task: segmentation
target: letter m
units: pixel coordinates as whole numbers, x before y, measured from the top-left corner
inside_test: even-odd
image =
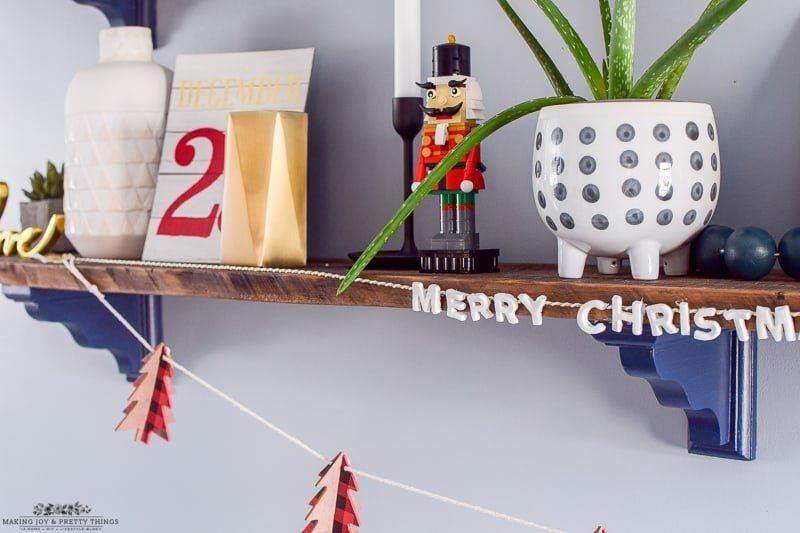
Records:
[[[418,312],[420,311],[428,313],[437,314],[441,313],[441,288],[436,284],[432,284],[426,289],[421,282],[414,282],[412,285],[412,309]]]

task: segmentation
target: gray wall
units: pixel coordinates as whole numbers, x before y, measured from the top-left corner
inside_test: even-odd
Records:
[[[684,414],[659,407],[646,383],[624,375],[616,353],[579,332],[573,321],[548,320],[542,328],[481,323],[468,325],[405,311],[166,299],[166,328],[176,359],[327,454],[346,449],[356,467],[570,531],[590,531],[600,522],[616,532],[796,531],[800,366],[795,345],[762,343],[759,367],[759,459],[749,464],[686,454]],[[4,300],[0,301],[3,341],[0,363],[0,518],[27,513],[36,502],[85,502],[104,515],[120,518],[120,532],[298,531],[301,527],[320,465],[189,381],[178,376],[172,443],[134,444],[130,435],[112,433],[130,391],[108,353],[77,348],[61,326],[33,322],[20,307]],[[311,46],[318,48],[309,109],[312,117],[310,248],[313,256],[340,256],[365,244],[397,206],[400,192],[398,143],[389,121],[392,84],[392,10],[390,0],[311,1],[161,0],[158,61],[171,67],[177,53],[255,50]],[[710,102],[717,111],[725,174],[717,223],[762,225],[777,236],[797,223],[800,112],[799,5],[795,0],[751,1],[697,56],[677,97]],[[70,76],[95,61],[97,31],[106,25],[100,13],[65,0],[3,0],[0,21],[0,177],[11,184],[14,196],[1,226],[15,228],[19,190],[32,170],[63,157],[62,101]],[[425,0],[424,51],[450,33],[473,46],[474,71],[482,83],[489,112],[550,91],[528,52],[493,2]],[[479,199],[479,222],[484,241],[501,247],[505,261],[553,261],[556,243],[537,218],[529,190],[531,138],[535,117],[511,126],[485,143],[489,188]],[[523,529],[361,480],[364,532],[410,531],[513,532]],[[642,1],[639,11],[641,69],[702,10],[705,0],[675,2]],[[529,3],[517,1],[576,87],[587,93],[564,47]],[[594,1],[561,2],[596,51],[601,44]],[[420,214],[419,241],[433,230],[435,213],[429,205]]]

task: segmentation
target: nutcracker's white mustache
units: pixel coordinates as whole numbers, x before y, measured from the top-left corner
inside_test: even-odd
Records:
[[[451,116],[457,114],[463,106],[463,102],[459,102],[457,105],[443,108],[433,108],[425,106],[420,104],[420,107],[425,114],[431,117],[446,116]]]

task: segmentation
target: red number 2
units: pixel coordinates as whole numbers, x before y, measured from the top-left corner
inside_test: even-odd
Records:
[[[214,223],[219,215],[221,225],[220,205],[215,202],[210,213],[207,217],[185,217],[175,216],[176,210],[187,201],[213,184],[223,173],[224,165],[225,133],[212,128],[201,128],[185,134],[177,144],[175,151],[175,161],[180,165],[185,167],[193,162],[196,152],[195,148],[188,143],[198,138],[204,138],[211,142],[212,150],[209,165],[202,177],[173,201],[165,212],[156,232],[160,235],[209,237],[213,229]]]

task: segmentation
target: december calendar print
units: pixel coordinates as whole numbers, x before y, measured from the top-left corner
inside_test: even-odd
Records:
[[[225,135],[229,113],[235,111],[264,110],[305,111],[314,52],[311,48],[280,51],[184,55],[178,55],[171,91],[170,104],[154,202],[148,229],[143,259],[165,261],[219,262],[221,229],[224,215],[222,211]]]

